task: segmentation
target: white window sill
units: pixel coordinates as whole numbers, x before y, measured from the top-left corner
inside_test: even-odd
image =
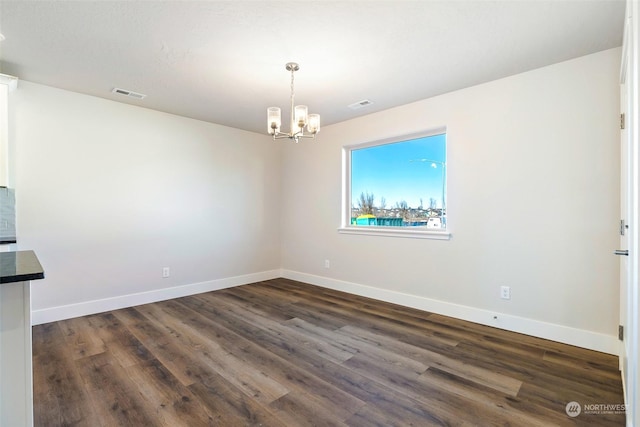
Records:
[[[349,226],[338,228],[338,232],[342,234],[352,234],[367,235],[391,237],[426,239],[443,240],[451,240],[451,232],[444,230],[412,230],[413,227],[402,228],[394,227],[383,227],[377,226],[373,227],[367,226]]]

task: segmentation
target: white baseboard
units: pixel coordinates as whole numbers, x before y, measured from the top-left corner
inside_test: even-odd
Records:
[[[281,277],[281,270],[267,271],[219,279],[198,283],[173,287],[97,300],[36,310],[32,310],[32,325],[35,325],[108,311],[150,303],[202,293]]]
[[[506,314],[432,299],[364,285],[288,270],[281,270],[281,276],[290,279],[358,295],[401,305],[494,327],[538,337],[610,354],[618,356],[620,344],[616,336],[603,334]]]
[[[615,336],[598,333],[477,308],[432,299],[330,278],[288,270],[272,270],[262,272],[213,280],[205,282],[143,292],[32,311],[32,325],[40,324],[150,303],[243,285],[282,277],[332,289],[418,309],[473,322],[581,347],[615,355],[619,354],[619,342]]]

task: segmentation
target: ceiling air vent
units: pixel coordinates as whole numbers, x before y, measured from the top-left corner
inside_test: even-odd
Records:
[[[373,104],[373,102],[367,99],[365,99],[352,104],[348,105],[348,108],[355,110],[365,107],[369,106],[369,105]]]
[[[139,93],[123,89],[117,88],[112,89],[112,93],[118,94],[137,99],[143,99],[147,96],[146,95]]]

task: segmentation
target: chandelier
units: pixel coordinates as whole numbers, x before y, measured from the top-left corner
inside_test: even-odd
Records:
[[[320,129],[320,114],[308,114],[308,110],[307,106],[303,105],[294,106],[294,73],[299,70],[299,64],[292,62],[286,63],[286,70],[291,71],[290,120],[290,132],[281,132],[281,109],[278,107],[270,107],[267,109],[268,119],[268,133],[273,136],[273,140],[286,138],[291,139],[298,143],[300,138],[314,138]],[[306,135],[304,131],[305,125],[308,133]]]

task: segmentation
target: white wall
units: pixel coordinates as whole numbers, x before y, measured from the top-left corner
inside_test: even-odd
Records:
[[[252,281],[258,278],[277,276],[280,263],[280,146],[260,135],[22,81],[18,90],[12,94],[10,119],[16,148],[15,161],[18,239],[19,248],[35,250],[46,272],[46,279],[33,283],[34,323]],[[171,278],[162,279],[161,273],[164,266],[171,267]]]
[[[419,307],[484,323],[615,353],[618,318],[618,260],[612,253],[618,244],[619,196],[619,72],[621,49],[614,49],[326,127],[312,144],[287,145],[283,154],[283,183],[282,264],[285,276]],[[444,241],[339,234],[341,193],[341,150],[343,146],[442,126],[448,128],[448,216],[452,239]],[[512,300],[499,299],[499,285],[512,287]],[[331,269],[324,269],[324,259],[330,259]]]
[[[323,128],[316,141],[276,145],[265,136],[112,102],[22,81],[11,98],[10,141],[14,147],[19,247],[36,251],[45,268],[47,279],[33,283],[34,323],[93,312],[273,277],[285,276],[612,353],[617,351],[618,260],[611,252],[616,248],[619,199],[618,80],[620,49],[614,49]],[[440,241],[339,234],[341,191],[341,146],[440,127],[448,127],[448,210],[452,240]],[[499,300],[499,285],[512,286],[512,300]],[[171,266],[172,277],[161,279],[161,268]],[[324,269],[324,259],[331,260],[331,269]]]

